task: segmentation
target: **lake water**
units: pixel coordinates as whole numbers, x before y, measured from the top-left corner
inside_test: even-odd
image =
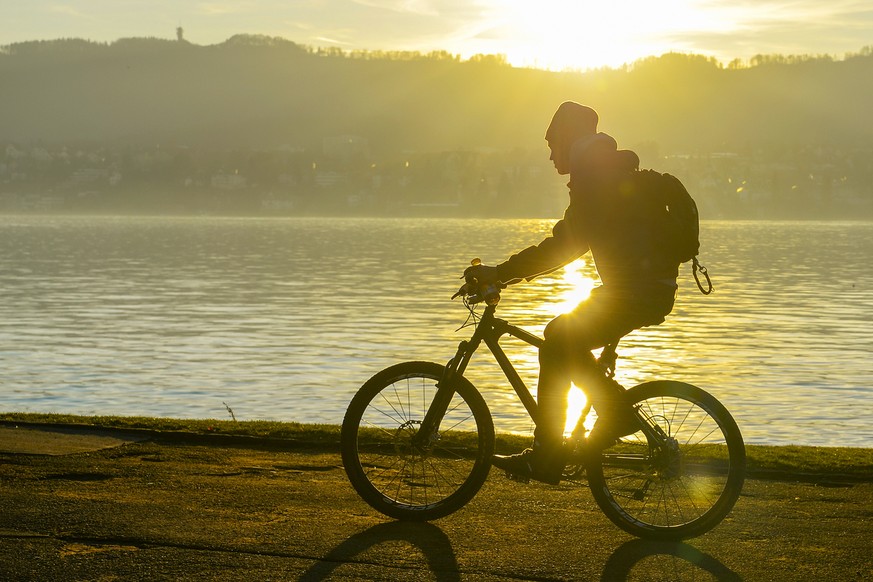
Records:
[[[553,221],[536,220],[37,217],[0,217],[0,411],[18,411],[229,419],[228,406],[238,419],[339,423],[352,393],[373,373],[396,361],[419,359],[445,362],[469,330],[456,331],[467,315],[462,303],[448,300],[459,284],[460,273],[475,255],[492,264],[547,234]],[[618,378],[628,384],[656,378],[684,379],[711,391],[734,413],[749,443],[873,447],[873,272],[873,223],[706,222],[702,226],[703,258],[717,290],[707,298],[697,292],[687,264],[683,268],[676,310],[664,325],[632,333],[621,344]],[[551,317],[570,306],[592,286],[593,268],[578,261],[566,270],[505,291],[498,314],[538,334]],[[468,373],[489,402],[498,430],[529,432],[532,426],[486,350]],[[536,384],[536,353],[510,338],[505,346],[527,382]]]

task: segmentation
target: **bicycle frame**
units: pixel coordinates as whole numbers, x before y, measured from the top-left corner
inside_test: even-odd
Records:
[[[537,425],[539,416],[537,402],[526,385],[517,372],[499,343],[500,338],[505,335],[513,336],[539,349],[544,343],[543,339],[507,322],[495,316],[496,303],[486,306],[471,338],[460,342],[455,356],[448,361],[438,385],[438,389],[433,401],[420,425],[416,438],[418,446],[426,447],[434,441],[439,439],[439,426],[454,394],[451,379],[456,374],[463,375],[474,354],[483,341],[491,352],[533,421]],[[636,412],[643,432],[656,449],[662,449],[669,446],[669,438],[659,426],[649,423],[637,408]],[[585,413],[583,413],[572,433],[574,438],[578,438],[584,430]]]
[[[506,334],[541,350],[548,342],[495,316],[498,293],[483,293],[466,285],[460,291],[471,316],[462,328],[472,327],[469,338],[459,343],[453,357],[444,365],[426,361],[400,362],[377,373],[362,386],[350,403],[343,421],[341,443],[344,467],[354,488],[371,507],[393,518],[418,521],[436,519],[460,509],[476,495],[493,466],[496,441],[494,422],[483,396],[466,377],[473,356],[484,342],[533,421],[543,421],[548,410],[538,404],[499,343]],[[587,482],[598,505],[613,523],[630,533],[644,537],[677,540],[702,534],[718,524],[732,508],[742,489],[745,455],[741,432],[727,410],[712,395],[685,382],[654,380],[626,390],[613,380],[616,338],[599,353],[596,370],[580,366],[566,372],[590,390],[595,410],[602,402],[605,415],[589,432],[585,426],[591,405],[581,412],[575,428],[562,445],[561,480]],[[625,409],[612,419],[607,415],[626,402],[633,409],[638,425],[631,422]],[[513,478],[526,481],[524,473]]]
[[[536,400],[517,372],[499,343],[500,338],[504,335],[511,335],[539,349],[542,345],[544,340],[502,319],[495,317],[496,305],[487,305],[471,338],[460,342],[456,354],[447,364],[443,375],[438,384],[439,388],[418,432],[422,437],[430,439],[430,435],[437,435],[439,424],[454,394],[451,380],[454,374],[463,375],[473,355],[484,341],[491,352],[533,421],[537,424],[538,416],[538,408]]]

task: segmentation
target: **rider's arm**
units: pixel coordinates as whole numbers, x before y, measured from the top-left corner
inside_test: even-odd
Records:
[[[533,278],[553,271],[584,255],[589,249],[587,242],[578,234],[575,226],[573,205],[567,208],[564,218],[553,226],[552,234],[537,245],[529,247],[513,255],[506,261],[496,266],[498,280],[507,283],[517,280],[524,279],[529,280]]]

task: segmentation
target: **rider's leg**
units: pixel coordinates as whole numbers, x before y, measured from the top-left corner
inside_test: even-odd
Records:
[[[505,456],[496,454],[491,461],[493,465],[521,478],[527,479],[531,478],[548,483],[555,484],[559,482],[564,465],[563,442],[563,433],[566,420],[567,399],[570,386],[572,366],[569,365],[570,350],[565,342],[561,341],[561,334],[550,333],[554,326],[552,321],[547,328],[545,335],[545,341],[539,352],[540,372],[537,393],[537,425],[535,430],[533,447],[519,454]]]
[[[539,352],[540,370],[537,391],[538,415],[535,433],[535,444],[548,449],[557,449],[561,447],[566,420],[567,404],[571,381],[572,368],[569,364],[572,354],[565,343],[547,331],[545,341]]]
[[[574,345],[588,348],[573,361],[577,364],[572,378],[586,393],[598,415],[598,420],[588,437],[588,444],[597,448],[609,447],[617,438],[636,432],[639,428],[639,424],[623,387],[605,375],[590,354],[590,350],[608,344],[638,328],[661,323],[671,308],[673,300],[673,290],[668,286],[664,292],[647,294],[643,299],[620,292],[610,292],[601,287],[586,301],[569,314],[569,321],[575,323],[571,332]]]
[[[613,439],[636,431],[638,424],[623,387],[608,377],[598,365],[591,351],[604,346],[643,326],[645,321],[639,317],[639,312],[616,295],[600,288],[565,317],[562,326],[566,328],[567,344],[574,348],[571,373],[574,383],[582,389],[598,414],[598,421],[589,436],[589,443],[600,447],[610,445]]]
[[[562,469],[563,453],[561,446],[566,418],[567,398],[571,379],[576,380],[593,402],[599,417],[588,442],[599,447],[611,445],[611,439],[636,431],[636,418],[619,385],[605,377],[596,365],[591,351],[627,334],[637,328],[656,323],[656,318],[646,311],[640,311],[638,302],[629,302],[626,295],[611,293],[601,287],[594,290],[589,298],[569,313],[558,317],[548,324],[544,333],[544,342],[540,350],[540,376],[538,386],[538,416],[533,449],[518,455],[495,456],[492,464],[513,474],[557,484]]]

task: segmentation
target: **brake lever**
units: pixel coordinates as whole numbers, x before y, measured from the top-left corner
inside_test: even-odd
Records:
[[[475,278],[467,278],[466,272],[459,277],[465,280],[465,282],[459,289],[451,298],[453,300],[459,296],[466,295],[471,295],[470,290],[475,288],[478,282]],[[474,259],[472,262],[473,265],[477,264],[478,259]]]

